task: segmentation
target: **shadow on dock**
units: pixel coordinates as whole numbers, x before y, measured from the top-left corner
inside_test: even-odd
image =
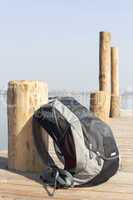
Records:
[[[33,181],[35,181],[41,185],[42,185],[42,186],[45,190],[47,192],[48,196],[52,196],[53,195],[49,190],[47,186],[47,185],[44,184],[40,179],[40,177],[41,173],[37,173],[25,172],[21,172],[17,170],[12,170],[8,169],[8,159],[7,155],[1,156],[0,154],[0,170],[3,169],[1,170],[5,170],[12,173],[12,174],[21,175],[19,176],[24,176],[24,177],[29,179]]]
[[[7,169],[8,171],[8,166],[7,168],[8,164],[8,158],[3,156],[4,157],[0,156],[0,169]]]
[[[53,196],[54,192],[53,193],[54,189],[54,188],[49,186],[43,182],[41,181],[40,176],[43,173],[41,172],[37,173],[29,172],[21,172],[17,170],[12,170],[8,169],[8,161],[7,152],[5,153],[4,151],[4,155],[3,157],[0,153],[0,171],[1,169],[8,172],[11,172],[12,175],[17,175],[22,176],[26,178],[32,180],[30,181],[34,181],[38,183],[44,188],[46,192],[49,197],[52,196]],[[77,188],[88,187],[94,187],[90,185],[88,186],[87,184],[82,186],[77,186]],[[63,190],[63,188],[60,188],[60,190]]]

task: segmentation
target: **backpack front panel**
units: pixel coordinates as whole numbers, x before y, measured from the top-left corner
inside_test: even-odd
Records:
[[[63,115],[70,124],[74,142],[75,146],[76,156],[76,164],[75,173],[74,177],[82,179],[88,181],[92,179],[99,174],[102,169],[103,165],[103,161],[101,158],[101,162],[100,166],[97,160],[97,154],[96,156],[95,152],[91,152],[92,157],[90,157],[90,150],[86,148],[86,145],[85,145],[83,132],[81,124],[78,118],[68,107],[58,100],[56,100],[53,105],[60,113],[62,115]]]

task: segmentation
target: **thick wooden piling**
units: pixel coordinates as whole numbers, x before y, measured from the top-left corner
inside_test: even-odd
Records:
[[[108,122],[109,118],[110,108],[110,94],[104,91],[99,91],[91,93],[90,98],[90,112],[91,110],[94,114],[95,113],[96,116],[106,122]]]
[[[102,91],[110,92],[111,88],[110,79],[110,63],[111,59],[110,52],[111,34],[108,32],[100,32],[100,39],[99,56],[99,69],[100,67],[99,72],[99,90]]]
[[[120,102],[119,85],[119,57],[118,48],[114,47],[112,47],[111,50],[111,107],[110,116],[113,117],[119,117],[120,115]]]
[[[105,121],[108,121],[110,112],[110,99],[111,95],[110,94],[111,90],[110,75],[111,71],[110,62],[111,57],[110,52],[111,34],[108,32],[100,32],[100,36],[99,55],[99,91],[97,92],[91,93],[90,98],[90,110],[95,113],[98,117]]]
[[[39,171],[43,169],[43,165],[36,151],[33,140],[32,133],[32,116],[35,110],[39,108],[42,105],[48,102],[48,88],[46,83],[39,81],[10,81],[8,85],[7,99],[8,111],[8,168],[10,169],[24,171]],[[45,140],[47,143],[48,138],[46,135]]]

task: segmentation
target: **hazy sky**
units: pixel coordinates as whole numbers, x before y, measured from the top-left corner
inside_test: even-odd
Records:
[[[99,31],[108,31],[112,32],[112,46],[118,46],[120,50],[120,69],[121,89],[133,87],[133,6],[133,0],[113,0],[109,1],[105,0],[20,0],[0,0],[0,80],[0,88],[7,85],[8,80],[15,79],[40,79],[48,82],[50,89],[63,89],[92,90],[98,88],[98,71]]]

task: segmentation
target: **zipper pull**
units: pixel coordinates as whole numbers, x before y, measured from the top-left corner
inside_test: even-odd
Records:
[[[100,154],[101,153],[97,152],[97,161],[99,166],[101,166],[102,162],[101,161]]]

